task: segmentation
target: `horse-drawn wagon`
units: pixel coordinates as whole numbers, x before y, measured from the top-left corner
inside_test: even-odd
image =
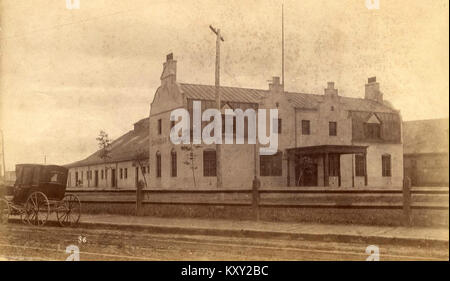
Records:
[[[76,195],[65,193],[68,173],[67,168],[61,166],[51,165],[23,164],[18,164],[16,167],[16,180],[13,186],[6,186],[5,194],[4,198],[0,198],[0,223],[7,222],[11,216],[20,216],[21,221],[27,224],[40,226],[45,224],[52,213],[56,213],[57,220],[61,226],[74,226],[78,224],[80,217],[81,209],[81,205],[80,201]]]

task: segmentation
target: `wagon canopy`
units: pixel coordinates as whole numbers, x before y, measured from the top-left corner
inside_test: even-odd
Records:
[[[65,186],[67,181],[68,168],[55,165],[24,164],[17,164],[16,167],[16,174],[17,176],[15,185],[25,186],[45,184],[53,184]]]

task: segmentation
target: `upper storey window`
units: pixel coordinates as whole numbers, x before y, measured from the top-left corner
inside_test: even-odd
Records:
[[[380,139],[381,137],[381,123],[379,119],[374,115],[372,115],[367,122],[364,123],[364,137],[367,139]]]
[[[161,135],[162,133],[162,119],[158,119],[158,134]]]
[[[337,136],[337,122],[329,122],[329,135],[332,136]]]

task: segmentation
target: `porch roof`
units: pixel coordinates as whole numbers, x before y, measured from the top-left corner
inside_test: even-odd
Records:
[[[290,148],[286,149],[288,153],[303,154],[324,154],[328,153],[345,154],[362,154],[367,152],[367,146],[345,145],[318,145],[316,146],[310,146]]]

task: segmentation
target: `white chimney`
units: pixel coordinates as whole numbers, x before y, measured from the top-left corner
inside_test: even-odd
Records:
[[[271,83],[269,83],[269,90],[272,91],[272,90],[276,92],[282,90],[282,86],[280,82],[280,77],[274,76],[272,79]]]
[[[379,103],[383,103],[383,95],[380,90],[380,86],[378,82],[376,82],[376,77],[370,77],[369,79],[368,77],[368,82],[365,86],[365,99],[371,100],[375,101]]]
[[[328,82],[327,84],[327,88],[324,89],[324,92],[325,96],[329,96],[333,97],[338,96],[338,89],[335,89],[335,83],[333,82]]]
[[[175,83],[176,81],[176,60],[173,60],[173,53],[171,53],[166,56],[166,61],[163,65],[163,71],[160,78],[162,84],[169,83]]]

